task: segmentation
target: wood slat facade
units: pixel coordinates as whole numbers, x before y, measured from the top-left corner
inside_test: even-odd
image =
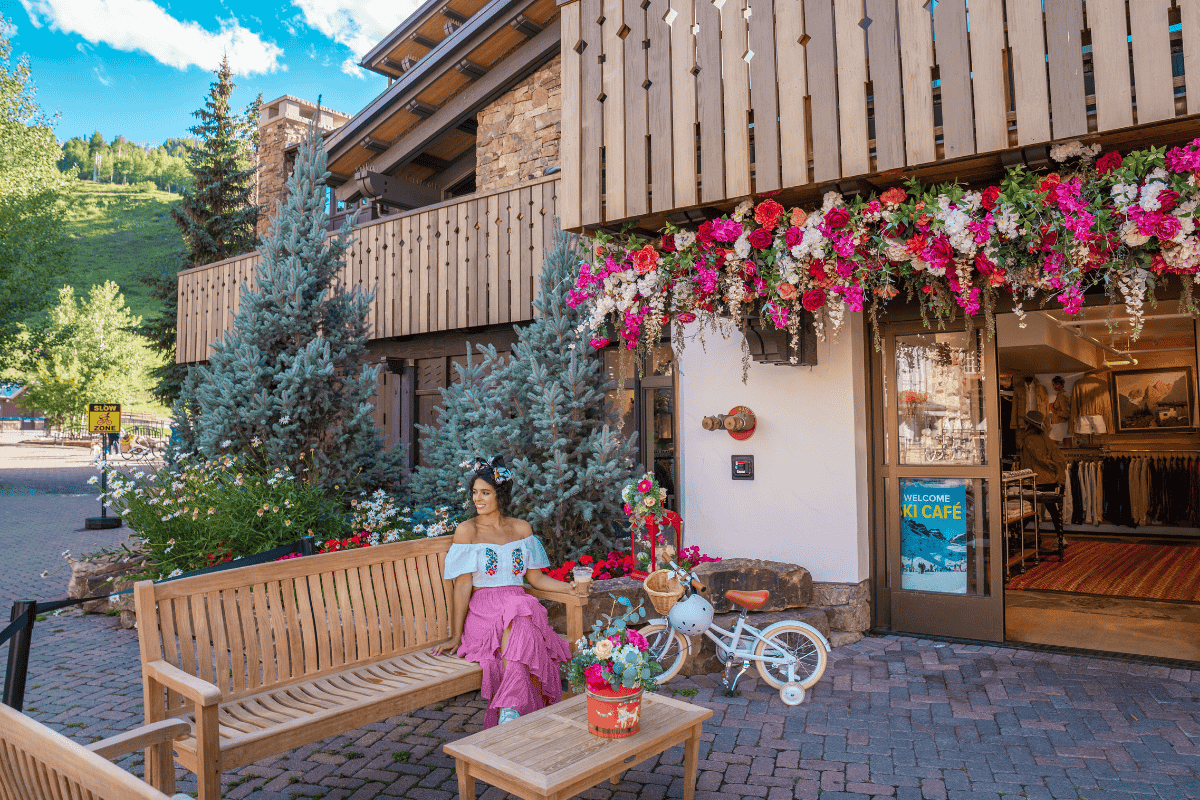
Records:
[[[1158,0],[886,0],[568,0],[562,4],[564,202],[561,211],[564,228],[576,229],[740,199],[754,192],[793,189],[897,170],[907,175],[940,162],[1179,120],[1200,112],[1200,86],[1187,88],[1186,75],[1200,75],[1200,2]]]
[[[531,320],[544,253],[552,243],[560,180],[557,176],[498,191],[466,197],[380,220],[357,228],[340,277],[343,284],[376,291],[370,314],[373,340]],[[243,282],[252,287],[260,253],[256,252],[178,273],[177,363],[207,361],[214,343],[232,326]]]

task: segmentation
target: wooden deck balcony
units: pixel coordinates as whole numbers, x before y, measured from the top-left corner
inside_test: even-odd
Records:
[[[564,180],[561,211],[564,227],[574,229],[640,218],[653,229],[670,213],[705,205],[720,206],[754,193],[782,190],[794,199],[851,178],[867,184],[893,184],[913,174],[938,180],[993,177],[1002,163],[1045,163],[1045,144],[1094,134],[1114,146],[1142,146],[1195,136],[1200,103],[1200,2],[1193,0],[1050,0],[1004,0],[668,0],[567,0],[562,6]]]
[[[553,240],[559,180],[558,175],[511,188],[473,195],[370,222],[357,228],[340,277],[341,284],[376,291],[371,310],[372,339],[387,338],[532,319],[543,255]],[[205,361],[211,353],[211,345],[230,329],[239,304],[239,286],[244,282],[252,286],[259,253],[255,252],[178,273],[177,363]]]

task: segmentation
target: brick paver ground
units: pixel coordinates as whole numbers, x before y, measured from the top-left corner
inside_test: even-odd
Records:
[[[827,674],[802,706],[787,707],[748,672],[739,697],[722,697],[715,676],[674,680],[668,688],[714,710],[702,743],[697,799],[735,798],[855,800],[892,796],[904,800],[999,800],[1005,798],[1083,800],[1200,798],[1200,671],[992,647],[968,646],[889,636],[874,637],[835,650]],[[226,798],[298,798],[451,800],[458,790],[451,762],[440,745],[480,729],[484,705],[476,693],[360,729],[227,774]],[[59,616],[36,625],[25,710],[33,717],[84,742],[134,727],[142,719],[136,632],[119,629],[109,617]],[[682,751],[677,747],[627,773],[617,787],[607,784],[580,795],[590,800],[660,800],[682,796]],[[488,800],[501,800],[504,794],[479,782],[476,790]],[[53,529],[55,512],[48,498],[43,527]],[[124,767],[140,773],[140,755],[122,760]],[[195,782],[181,774],[180,790],[193,790]]]

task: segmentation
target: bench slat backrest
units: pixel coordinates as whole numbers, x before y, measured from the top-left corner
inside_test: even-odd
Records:
[[[66,737],[6,706],[0,705],[0,798],[18,800],[167,800],[166,796],[137,778]]]
[[[448,536],[285,560],[154,584],[145,581],[137,587],[138,627],[144,662],[161,659],[219,687],[228,700],[268,687],[334,672],[361,663],[425,648],[450,637],[450,582],[442,579],[445,554],[452,541]],[[172,695],[167,704],[173,709],[183,701]]]

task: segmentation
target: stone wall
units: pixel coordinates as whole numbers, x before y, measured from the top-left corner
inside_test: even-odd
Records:
[[[559,148],[561,109],[561,57],[556,58],[478,113],[476,188],[479,193],[514,185],[543,175],[548,167],[559,166]]]
[[[267,232],[270,218],[277,206],[286,202],[286,183],[294,163],[295,151],[289,153],[287,148],[303,139],[316,113],[316,104],[287,95],[262,105],[259,126],[260,139],[257,178],[258,201],[261,208],[257,230],[260,237]],[[346,122],[350,116],[322,107],[319,127],[323,132],[333,130]]]

